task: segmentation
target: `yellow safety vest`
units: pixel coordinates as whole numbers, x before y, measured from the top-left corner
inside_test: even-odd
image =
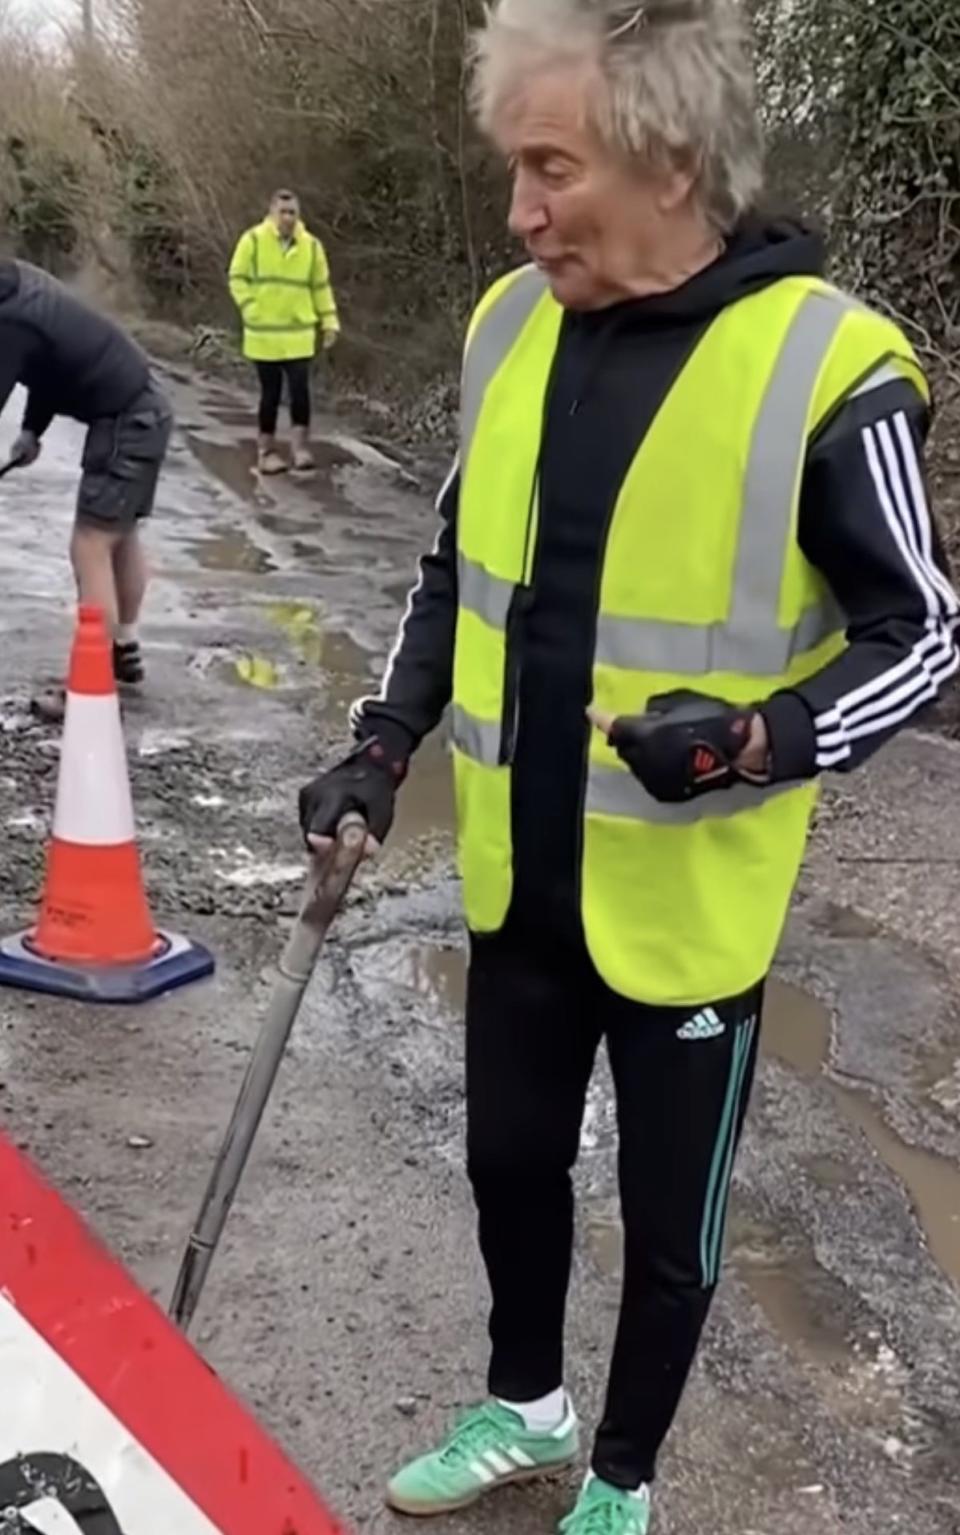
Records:
[[[908,376],[927,392],[915,355],[897,327],[816,278],[788,277],[731,305],[711,324],[668,393],[620,488],[607,536],[600,586],[593,668],[593,702],[612,716],[641,713],[651,696],[686,687],[747,706],[813,675],[845,648],[844,620],[823,579],[796,542],[800,490],[807,444],[843,400],[892,376]],[[599,974],[618,993],[649,1004],[691,1004],[741,993],[768,973],[802,859],[817,792],[813,784],[741,785],[676,806],[651,798],[600,734],[592,731],[583,784],[581,903],[586,942]],[[503,926],[512,893],[510,721],[505,719],[506,630],[511,609],[532,581],[537,517],[537,474],[546,392],[563,314],[536,270],[525,268],[501,281],[482,300],[469,328],[463,368],[458,543],[459,593],[453,696],[459,855],[468,924],[480,934]]]
[[[316,335],[318,324],[325,330],[339,331],[339,322],[326,254],[320,241],[298,222],[293,242],[285,247],[271,218],[242,235],[231,262],[229,277],[230,292],[242,315],[244,356],[255,361],[289,361],[313,357],[316,350]]]

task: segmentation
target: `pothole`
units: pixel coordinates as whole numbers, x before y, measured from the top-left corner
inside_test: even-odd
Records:
[[[824,1073],[824,1079],[844,1120],[856,1126],[866,1137],[873,1150],[906,1187],[936,1262],[950,1278],[960,1285],[960,1169],[945,1158],[906,1143],[887,1123],[879,1106],[863,1091],[853,1090]],[[795,987],[774,980],[768,990],[761,1048],[805,1077],[821,1075],[828,1060],[832,1027],[827,1010],[812,997]]]
[[[240,572],[250,574],[265,574],[275,571],[277,567],[269,553],[250,538],[242,529],[231,527],[214,528],[210,536],[189,540],[188,545],[195,560],[203,569],[224,572]]]

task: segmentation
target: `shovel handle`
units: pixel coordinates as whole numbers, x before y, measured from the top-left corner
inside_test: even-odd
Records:
[[[348,812],[339,822],[334,846],[326,856],[311,858],[298,915],[280,963],[280,972],[289,979],[305,985],[311,975],[328,928],[342,903],[364,853],[368,831],[364,818],[358,812]]]
[[[171,1306],[171,1317],[186,1331],[194,1314],[287,1045],[302,999],[328,930],[363,855],[369,828],[361,815],[349,812],[339,823],[334,847],[326,857],[311,859],[300,910],[283,955],[265,1019],[252,1052],[234,1112],[205,1193],[203,1203],[179,1270]]]

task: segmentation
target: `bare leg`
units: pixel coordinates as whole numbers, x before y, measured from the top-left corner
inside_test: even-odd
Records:
[[[119,537],[112,548],[112,562],[117,604],[117,638],[122,641],[134,639],[136,627],[149,580],[148,564],[139,531],[136,526]]]
[[[112,633],[117,621],[117,590],[114,572],[114,551],[118,541],[118,534],[78,522],[74,527],[70,548],[70,552],[77,588],[79,603],[99,606],[104,612],[108,633]]]
[[[114,550],[119,538],[118,534],[78,521],[74,526],[70,547],[70,555],[76,582],[78,599],[81,604],[96,606],[103,611],[108,634],[114,633],[117,621],[117,595],[114,571]],[[65,703],[64,689],[60,686],[41,692],[32,702],[33,711],[48,722],[58,722],[63,719]]]

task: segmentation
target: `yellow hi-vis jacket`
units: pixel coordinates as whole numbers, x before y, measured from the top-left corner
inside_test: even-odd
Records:
[[[315,356],[318,324],[324,331],[338,332],[340,328],[327,257],[322,243],[298,221],[291,244],[285,247],[271,218],[245,232],[238,243],[229,268],[229,289],[243,321],[243,354],[253,361],[290,361]]]
[[[746,706],[815,674],[846,647],[844,620],[819,572],[804,558],[796,536],[806,444],[840,404],[883,367],[910,376],[926,392],[915,356],[899,329],[817,278],[788,277],[727,307],[711,324],[674,383],[620,486],[607,536],[597,600],[592,699],[599,710],[614,716],[641,713],[652,695],[688,688]],[[617,993],[650,1004],[691,1004],[741,993],[767,974],[799,871],[817,791],[814,784],[741,785],[679,805],[659,803],[648,794],[598,730],[592,731],[582,790],[581,906],[586,942],[599,973]],[[468,923],[480,935],[503,925],[512,894],[510,723],[504,717],[508,614],[531,580],[537,516],[537,475],[545,397],[563,313],[536,270],[524,267],[497,284],[480,303],[468,332],[463,371],[458,549],[459,590],[453,690],[459,857]]]

